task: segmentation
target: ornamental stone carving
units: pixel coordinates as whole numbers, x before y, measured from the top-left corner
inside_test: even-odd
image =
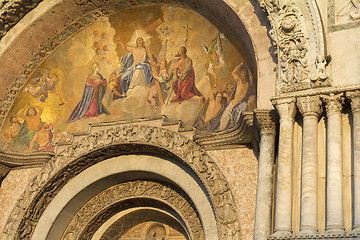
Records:
[[[234,200],[226,179],[212,159],[206,154],[205,150],[193,142],[184,137],[178,133],[166,129],[155,127],[136,125],[126,125],[124,126],[118,126],[89,135],[70,145],[62,152],[49,161],[38,176],[32,181],[18,201],[8,221],[4,232],[7,239],[21,239],[25,236],[31,236],[41,215],[49,203],[65,184],[74,176],[78,174],[85,169],[108,158],[124,154],[137,153],[154,153],[173,158],[185,163],[196,173],[204,184],[209,194],[214,207],[216,217],[218,220],[218,232],[222,239],[239,239],[240,235],[240,228]]]
[[[308,88],[310,83],[305,81],[308,77],[308,68],[307,55],[308,49],[305,35],[302,28],[302,17],[298,7],[293,1],[287,1],[285,5],[281,6],[277,0],[264,0],[260,2],[261,7],[268,13],[270,22],[272,26],[270,34],[274,42],[275,51],[275,55],[277,55],[278,61],[278,71],[279,77],[277,85],[277,92],[287,92],[299,89]]]
[[[0,41],[4,35],[18,22],[19,22],[22,17],[36,7],[39,3],[43,1],[44,0],[32,0],[28,1],[22,0],[5,0],[0,3]]]
[[[142,198],[160,200],[158,201],[164,202],[177,212],[183,219],[190,231],[191,239],[204,240],[205,236],[203,230],[198,214],[195,207],[192,202],[183,191],[168,184],[163,184],[158,182],[137,180],[123,183],[113,186],[101,192],[85,204],[77,213],[73,218],[67,227],[62,237],[62,239],[76,239],[91,239],[96,230],[108,219],[119,211],[113,211],[112,206],[118,205],[117,210],[121,211],[130,206],[130,204],[123,201],[135,198],[144,199]],[[96,227],[92,227],[94,226],[93,222],[96,222]],[[104,216],[100,218],[99,216]]]
[[[257,125],[261,132],[262,131],[267,131],[271,132],[275,134],[277,121],[278,121],[278,116],[275,110],[259,110],[257,109],[254,111],[257,122]]]

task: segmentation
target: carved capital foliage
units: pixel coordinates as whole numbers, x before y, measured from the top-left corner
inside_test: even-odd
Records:
[[[296,99],[294,98],[288,98],[286,99],[282,99],[274,100],[271,102],[275,105],[276,109],[277,110],[280,117],[280,121],[286,119],[288,119],[294,121],[295,116],[297,111],[296,110]]]
[[[332,112],[340,112],[344,103],[344,95],[343,93],[334,95],[336,94],[331,93],[330,95],[322,95],[321,98],[325,103],[325,105],[327,113]]]
[[[347,98],[351,101],[351,105],[352,111],[360,111],[360,90],[356,90],[358,91],[347,92],[346,94]]]
[[[320,96],[309,96],[305,97],[299,97],[297,100],[297,105],[299,109],[299,110],[304,116],[309,115],[314,115],[314,114],[318,116],[321,114],[322,110],[322,101],[320,100]]]
[[[152,181],[137,180],[123,183],[113,186],[105,190],[98,194],[86,203],[76,214],[68,225],[61,239],[92,239],[94,232],[108,219],[119,211],[123,210],[131,206],[131,200],[135,198],[146,199],[155,199],[164,202],[177,212],[181,216],[189,230],[192,239],[204,240],[205,236],[203,230],[198,214],[194,205],[187,195],[181,190],[171,185]],[[112,208],[116,205],[116,211]]]
[[[156,127],[136,125],[120,125],[89,135],[70,145],[63,151],[48,162],[37,177],[31,182],[18,201],[6,225],[5,229],[6,239],[23,239],[24,236],[31,236],[40,217],[47,206],[54,197],[67,182],[82,171],[91,166],[108,158],[124,154],[139,153],[151,153],[160,154],[185,163],[196,173],[204,184],[208,192],[214,207],[217,221],[219,236],[223,239],[239,239],[240,235],[240,228],[234,200],[226,179],[214,161],[206,154],[205,150],[193,142],[178,133],[165,129]]]
[[[271,132],[275,134],[277,121],[278,121],[278,117],[277,113],[273,110],[263,110],[257,109],[254,111],[257,122],[258,128],[259,126],[260,131],[267,131]]]

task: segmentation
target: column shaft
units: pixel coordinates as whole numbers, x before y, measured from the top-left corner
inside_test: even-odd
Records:
[[[309,97],[298,98],[298,106],[303,115],[303,130],[302,165],[302,178],[301,201],[301,214],[300,235],[312,235],[317,233],[317,192],[317,174],[318,170],[317,168],[318,154],[317,150],[318,134],[317,126],[318,122],[318,118],[321,110],[321,102],[319,96],[313,96]]]
[[[356,92],[351,92],[346,95],[351,99],[351,104],[353,119],[353,146],[354,154],[353,159],[354,167],[353,165],[354,173],[354,202],[354,224],[353,228],[355,233],[360,233],[360,91],[354,91]]]
[[[326,191],[327,195],[326,200],[326,232],[331,233],[336,233],[340,234],[344,233],[343,209],[342,192],[343,165],[342,160],[342,123],[341,116],[342,100],[341,95],[334,96],[335,95],[323,96],[326,103],[327,123],[327,178]]]
[[[278,110],[280,117],[279,144],[277,172],[276,192],[275,201],[275,219],[274,236],[288,236],[292,234],[292,176],[293,154],[293,142],[294,120],[296,112],[295,103],[295,99],[285,99],[276,102],[276,109]]]
[[[254,240],[266,240],[270,236],[271,230],[272,199],[273,191],[273,173],[275,145],[275,122],[271,118],[268,112],[262,112],[256,111],[255,113],[261,130],[260,133],[261,137],[260,146],[260,152],[258,168],[257,191],[256,210],[255,221],[255,225]]]

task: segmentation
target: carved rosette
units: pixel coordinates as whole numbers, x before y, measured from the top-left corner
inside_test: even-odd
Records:
[[[154,127],[137,125],[124,125],[101,131],[90,135],[72,144],[65,150],[48,162],[39,175],[31,182],[18,201],[6,225],[5,230],[6,239],[22,239],[26,236],[31,236],[40,217],[47,206],[54,197],[60,190],[71,178],[87,168],[110,157],[124,154],[140,152],[149,153],[153,152],[174,158],[183,161],[197,174],[204,184],[209,194],[215,211],[220,239],[240,239],[240,228],[234,199],[224,176],[218,167],[210,157],[206,154],[205,150],[193,142],[187,139],[178,133],[166,129]]]
[[[95,231],[86,230],[93,226],[92,222],[96,222],[99,228],[108,218],[117,213],[113,208],[115,204],[120,210],[126,208],[126,202],[122,203],[124,201],[135,198],[148,198],[158,200],[165,203],[177,211],[189,228],[192,239],[204,240],[205,236],[203,230],[199,217],[193,204],[184,192],[170,185],[151,181],[145,181],[139,180],[122,183],[111,187],[101,192],[85,204],[76,214],[67,227],[62,237],[63,240],[72,239],[91,239]],[[107,217],[102,220],[104,221],[99,221],[99,215]]]

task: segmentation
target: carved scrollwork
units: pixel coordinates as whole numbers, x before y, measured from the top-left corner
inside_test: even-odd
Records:
[[[307,54],[308,50],[306,37],[303,31],[302,22],[302,17],[298,7],[293,1],[287,1],[285,5],[281,6],[277,0],[262,0],[264,1],[259,1],[262,8],[267,12],[272,28],[270,35],[274,42],[275,54],[278,58],[278,70],[280,82],[278,82],[277,91],[280,92],[286,92],[296,90],[299,88],[305,88],[310,87],[310,83],[306,84],[305,82],[308,78],[309,69],[308,68]]]
[[[86,136],[78,141],[69,145],[66,149],[57,155],[47,163],[41,172],[33,181],[25,191],[22,196],[18,201],[12,215],[9,218],[5,231],[7,239],[20,239],[24,235],[31,236],[39,218],[51,200],[71,178],[87,168],[110,157],[132,153],[156,153],[171,157],[182,161],[192,168],[202,181],[207,189],[214,206],[216,216],[219,220],[218,225],[219,236],[223,239],[238,239],[240,236],[240,229],[234,200],[226,180],[217,165],[211,159],[201,147],[178,133],[166,129],[154,127],[137,125],[120,125]]]

